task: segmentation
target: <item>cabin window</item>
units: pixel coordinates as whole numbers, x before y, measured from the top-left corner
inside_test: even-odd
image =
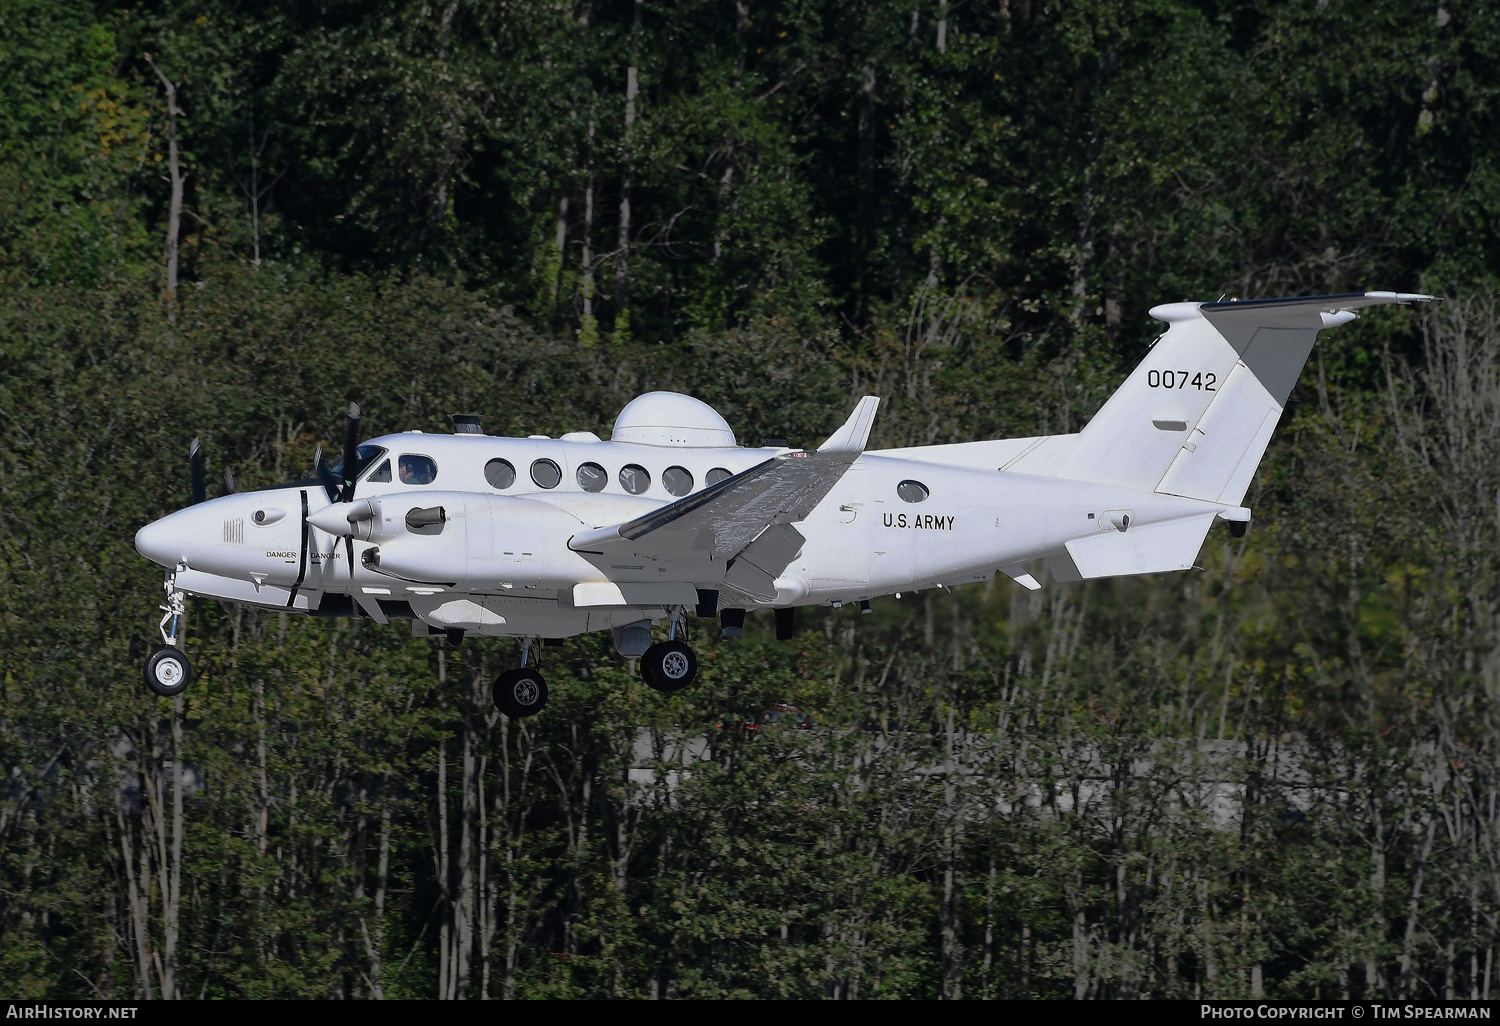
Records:
[[[673,466],[664,471],[662,478],[663,485],[671,495],[679,497],[686,496],[692,491],[694,483],[693,475],[686,468],[679,466]]]
[[[733,476],[730,470],[723,468],[712,468],[707,473],[705,479],[707,485],[712,486]]]
[[[645,468],[634,464],[624,466],[619,473],[619,480],[622,487],[631,494],[638,495],[644,493],[651,485],[651,475]]]
[[[604,468],[597,463],[587,462],[579,466],[575,476],[580,487],[587,492],[600,492],[606,487],[608,480],[608,475]]]
[[[910,503],[919,503],[925,501],[930,495],[929,489],[923,483],[913,480],[904,480],[897,485],[897,494],[904,501]]]
[[[556,463],[548,459],[538,459],[533,462],[530,469],[531,479],[540,487],[546,489],[554,488],[560,483],[562,476],[560,469]]]
[[[390,460],[388,459],[381,463],[379,467],[372,472],[366,480],[369,483],[389,483],[392,479],[392,470]]]
[[[509,461],[502,458],[495,458],[488,461],[485,466],[484,472],[487,483],[493,488],[500,490],[505,490],[512,486],[516,479],[515,468]]]
[[[432,483],[438,474],[435,462],[429,456],[414,454],[401,454],[398,463],[401,483],[409,485],[426,485]]]

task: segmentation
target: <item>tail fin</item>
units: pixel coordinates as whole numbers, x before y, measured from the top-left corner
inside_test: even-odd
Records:
[[[1153,308],[1150,315],[1170,325],[1126,381],[1082,431],[1059,476],[1121,485],[1239,506],[1319,331],[1354,320],[1357,307],[1432,300],[1425,295],[1372,292],[1330,296],[1209,303],[1174,303]]]

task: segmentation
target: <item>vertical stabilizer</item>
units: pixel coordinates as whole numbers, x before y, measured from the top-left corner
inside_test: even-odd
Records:
[[[1180,303],[1154,307],[1150,315],[1168,323],[1168,329],[1125,382],[1084,429],[1059,475],[1235,505],[1240,503],[1320,330],[1354,320],[1357,307],[1431,300],[1431,296],[1376,292],[1331,296],[1210,303]]]

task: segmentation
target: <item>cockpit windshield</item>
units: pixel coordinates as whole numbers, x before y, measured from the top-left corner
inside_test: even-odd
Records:
[[[366,444],[358,447],[356,451],[356,465],[353,477],[356,481],[369,466],[387,451],[384,447]],[[336,478],[342,478],[343,461],[341,457],[329,465],[329,473]]]
[[[380,446],[367,444],[357,447],[354,479],[358,479],[388,451]],[[336,500],[339,492],[339,484],[342,480],[343,461],[341,457],[328,465],[321,474],[321,481],[328,492],[330,500]],[[385,480],[389,480],[388,471]]]

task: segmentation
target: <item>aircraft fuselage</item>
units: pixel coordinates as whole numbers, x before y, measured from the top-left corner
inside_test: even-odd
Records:
[[[318,611],[328,595],[350,594],[357,610],[413,616],[439,630],[462,624],[471,634],[560,637],[663,616],[667,606],[694,604],[696,590],[718,590],[727,564],[712,558],[666,564],[650,558],[597,560],[568,546],[582,532],[643,515],[705,488],[712,474],[737,475],[786,449],[728,447],[684,448],[614,442],[409,433],[379,436],[363,444],[384,450],[366,467],[356,502],[379,505],[379,520],[353,538],[353,568],[345,540],[305,522],[335,504],[318,481],[225,496],[186,508],[143,529],[137,543],[143,553],[164,566],[185,565],[177,584],[191,594],[290,610]],[[738,602],[747,608],[855,602],[899,592],[974,582],[1119,526],[1102,519],[1108,511],[1127,510],[1134,526],[1218,513],[1223,504],[1055,478],[996,464],[998,460],[1037,469],[1056,459],[1075,435],[914,449],[927,459],[904,458],[901,450],[864,453],[797,529],[808,541],[776,582],[776,597]],[[443,525],[411,528],[407,512],[438,507],[447,513]],[[414,457],[430,461],[436,473],[403,483],[399,468]],[[646,604],[627,604],[630,588],[618,595],[608,585],[660,585]],[[485,468],[503,459],[515,474],[505,488],[494,487]],[[636,467],[630,481],[640,494],[627,493],[619,472]],[[1038,443],[1017,462],[1018,442]],[[370,481],[388,460],[389,481]]]

